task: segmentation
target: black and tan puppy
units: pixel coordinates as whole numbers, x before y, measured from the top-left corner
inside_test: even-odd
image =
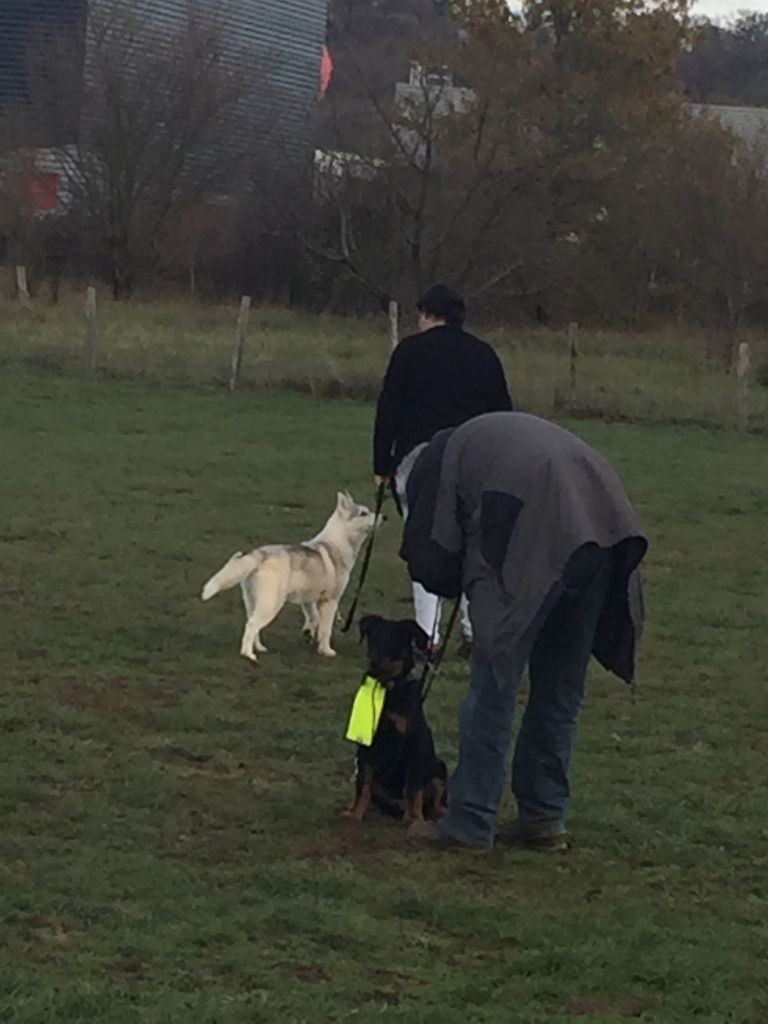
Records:
[[[387,620],[379,616],[367,615],[359,623],[361,638],[367,642],[368,666],[367,673],[386,687],[387,691],[379,724],[371,747],[358,745],[354,802],[343,816],[361,822],[371,803],[392,816],[403,816],[410,822],[437,818],[442,814],[446,800],[446,766],[436,755],[433,737],[424,714],[421,682],[414,674],[414,647],[426,651],[429,637],[417,624],[410,620]]]

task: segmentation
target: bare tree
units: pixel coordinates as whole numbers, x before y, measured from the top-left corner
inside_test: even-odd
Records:
[[[130,294],[138,270],[158,251],[155,244],[179,209],[189,209],[233,188],[238,180],[247,175],[252,133],[258,133],[259,125],[245,124],[250,92],[266,88],[264,76],[244,54],[235,54],[224,30],[223,7],[168,29],[148,13],[137,13],[119,0],[92,8],[85,38],[48,41],[34,49],[32,65],[36,108],[48,119],[70,119],[75,108],[78,131],[72,140],[58,146],[58,155],[70,194],[70,201],[108,265],[114,297]]]
[[[9,264],[27,264],[36,255],[37,231],[37,212],[32,185],[36,171],[33,154],[27,150],[16,150],[3,155],[0,161],[0,236],[5,240],[6,259]]]
[[[323,158],[318,224],[308,243],[312,251],[347,271],[381,298],[388,294],[407,296],[438,276],[492,302],[547,304],[559,314],[574,316],[582,296],[599,302],[600,268],[587,257],[596,257],[614,204],[630,193],[650,154],[662,153],[679,126],[682,97],[676,74],[677,55],[686,31],[685,0],[581,0],[528,0],[518,16],[501,0],[456,0],[452,6],[458,31],[434,45],[421,45],[413,53],[412,76],[388,98],[352,53],[342,53],[349,80],[352,67],[369,114],[349,120],[338,110],[335,136]],[[562,309],[565,295],[573,308]]]
[[[231,202],[220,202],[216,204],[201,203],[174,209],[157,241],[157,246],[161,261],[164,266],[183,269],[187,277],[189,296],[194,300],[198,295],[198,275],[202,267],[231,253],[236,245],[237,235],[235,222],[238,215],[238,207]]]
[[[356,79],[369,104],[368,131],[362,135],[357,118],[351,133],[341,113],[335,121],[335,141],[317,169],[316,219],[307,243],[315,254],[342,267],[383,301],[389,296],[409,297],[433,278],[442,277],[475,294],[501,288],[529,288],[522,279],[536,275],[546,238],[547,138],[540,119],[545,113],[535,100],[540,65],[527,37],[510,27],[498,32],[496,24],[477,28],[470,37],[422,47],[412,55],[411,75],[390,98],[382,98],[359,65]]]
[[[56,226],[55,207],[57,200],[57,177],[46,165],[39,152],[29,145],[27,125],[23,110],[5,109],[0,117],[0,252],[0,258],[13,267],[21,265],[28,271],[30,289],[38,277],[45,273],[50,277],[52,298],[58,298],[58,269],[56,265]]]

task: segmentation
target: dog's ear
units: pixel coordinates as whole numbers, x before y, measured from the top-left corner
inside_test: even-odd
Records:
[[[417,648],[422,651],[426,650],[430,639],[429,635],[413,620],[407,619],[400,621],[399,625],[405,629],[411,637],[413,642]]]
[[[371,629],[378,623],[382,621],[382,617],[377,615],[367,615],[362,617],[359,621],[360,643],[367,637]]]
[[[337,492],[337,510],[345,512],[350,512],[354,504],[352,500],[346,492]]]

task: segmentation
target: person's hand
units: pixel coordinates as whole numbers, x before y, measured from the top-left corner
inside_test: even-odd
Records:
[[[377,487],[385,486],[389,486],[391,482],[391,477],[389,476],[375,475],[374,479]]]

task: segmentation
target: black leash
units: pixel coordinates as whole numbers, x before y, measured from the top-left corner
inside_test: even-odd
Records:
[[[386,493],[387,482],[382,482],[379,486],[377,492],[374,517],[374,524],[368,542],[364,556],[360,575],[355,594],[342,630],[342,634],[348,632],[352,625],[361,593],[366,579],[369,567],[377,529]]]
[[[390,480],[390,491],[398,514],[401,519],[405,519],[403,507],[397,489],[394,475]]]
[[[425,703],[444,658],[450,638],[458,616],[461,602],[461,595],[456,599],[447,624],[442,643],[433,657],[428,656],[425,662],[420,682],[420,687],[422,692],[421,701],[422,705]],[[432,644],[437,633],[440,615],[441,604],[438,605],[430,643]]]

